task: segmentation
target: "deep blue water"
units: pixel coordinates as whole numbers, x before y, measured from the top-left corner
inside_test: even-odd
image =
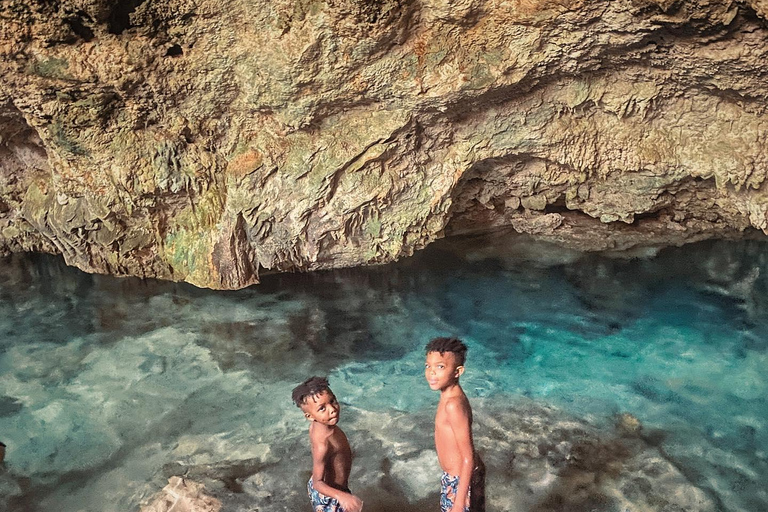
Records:
[[[721,511],[768,511],[764,482],[768,474],[768,308],[768,244],[759,242],[710,242],[663,250],[653,257],[618,258],[570,253],[544,244],[522,245],[519,239],[501,239],[492,244],[482,239],[438,243],[413,258],[394,265],[320,273],[265,276],[263,284],[233,293],[201,290],[188,285],[86,275],[47,256],[17,256],[0,261],[0,440],[8,445],[4,480],[0,480],[0,509],[31,511],[134,510],[164,483],[163,467],[177,460],[196,465],[234,459],[260,460],[274,472],[248,480],[243,496],[262,501],[262,510],[302,510],[301,479],[309,468],[308,454],[292,455],[303,442],[303,419],[288,398],[293,386],[311,374],[328,375],[335,392],[353,413],[346,434],[386,439],[386,418],[432,410],[435,400],[422,378],[423,346],[432,336],[457,335],[469,345],[469,357],[462,383],[471,399],[501,403],[521,397],[558,408],[593,425],[610,424],[617,413],[632,413],[648,431],[657,432],[661,450],[692,484],[704,490]],[[383,460],[395,460],[401,442],[412,448],[424,441],[420,433],[406,439],[391,439]],[[403,499],[415,504],[425,493],[416,485]]]

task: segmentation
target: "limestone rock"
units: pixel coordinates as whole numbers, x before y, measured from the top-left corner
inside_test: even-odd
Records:
[[[0,252],[40,251],[62,254],[67,262],[86,271],[187,281],[206,288],[240,288],[258,281],[259,272],[307,270],[388,262],[408,255],[443,236],[505,227],[581,250],[617,250],[768,233],[766,74],[768,70],[768,7],[765,1],[578,0],[381,0],[214,0],[153,2],[105,0],[0,0]]]
[[[681,511],[714,512],[719,509],[716,500],[687,477],[670,457],[647,437],[640,435],[628,436],[619,429],[591,424],[558,408],[521,398],[503,403],[493,399],[473,399],[473,433],[477,450],[484,462],[487,510],[547,512],[602,510],[657,512]],[[407,412],[387,411],[355,411],[348,407],[346,424],[356,435],[350,437],[355,456],[350,482],[353,491],[365,501],[365,510],[376,512],[392,511],[415,512],[434,509],[439,502],[438,487],[440,468],[434,447],[434,409]],[[204,480],[208,491],[222,501],[222,509],[233,512],[302,510],[308,507],[306,483],[311,474],[306,432],[297,428],[274,445],[276,463],[247,466],[242,460],[224,461],[196,466],[170,465],[163,470],[187,472],[199,481]]]
[[[167,486],[159,493],[155,496],[150,504],[141,508],[141,512],[218,512],[222,509],[220,501],[204,494],[204,485],[176,476],[170,478]]]
[[[697,487],[657,448],[640,436],[627,437],[620,424],[613,434],[563,414],[557,409],[521,401],[513,412],[498,407],[493,417],[486,416],[475,428],[477,446],[484,456],[489,475],[504,475],[502,481],[497,477],[488,479],[488,495],[496,498],[491,504],[494,510],[529,510],[540,512],[567,510],[596,510],[647,511],[691,510],[714,512],[718,504],[702,489]],[[626,414],[623,419],[631,423],[630,416]]]
[[[629,437],[640,435],[642,428],[641,422],[634,416],[628,413],[622,413],[616,416],[616,428],[618,432],[624,436]]]
[[[20,484],[19,477],[12,475],[3,464],[0,464],[0,510],[12,510],[15,504],[14,501],[18,499],[23,494],[23,490]]]

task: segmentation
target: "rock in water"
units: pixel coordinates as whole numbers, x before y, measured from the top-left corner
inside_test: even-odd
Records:
[[[640,435],[642,428],[641,422],[633,415],[629,413],[622,413],[616,416],[616,429],[619,434],[626,437],[632,437]]]
[[[153,498],[150,504],[141,508],[139,512],[219,512],[221,509],[221,502],[217,499],[206,495],[202,484],[174,476],[169,479],[169,484]]]

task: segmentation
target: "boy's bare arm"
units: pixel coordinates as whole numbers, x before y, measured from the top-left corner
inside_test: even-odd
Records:
[[[447,418],[454,435],[461,459],[461,464],[459,474],[459,483],[452,511],[459,512],[463,512],[469,490],[474,463],[474,449],[471,430],[471,412],[466,398],[462,399],[455,398],[449,401],[446,405],[445,409]]]
[[[330,450],[327,440],[318,440],[311,437],[312,445],[312,454],[313,464],[312,473],[313,485],[315,489],[322,494],[328,496],[337,500],[345,512],[362,512],[362,500],[352,494],[339,490],[327,484],[324,479]]]

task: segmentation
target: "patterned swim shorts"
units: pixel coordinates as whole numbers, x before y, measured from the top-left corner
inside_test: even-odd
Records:
[[[314,487],[312,478],[309,479],[307,486],[308,494],[313,508],[313,512],[344,512],[344,510],[336,499],[324,495],[318,492]]]
[[[441,489],[440,502],[441,512],[449,512],[453,506],[459,482],[459,476],[452,476],[445,472],[444,471],[441,480]],[[468,492],[464,509],[464,512],[469,512],[470,508],[469,503],[470,505],[471,487]]]

